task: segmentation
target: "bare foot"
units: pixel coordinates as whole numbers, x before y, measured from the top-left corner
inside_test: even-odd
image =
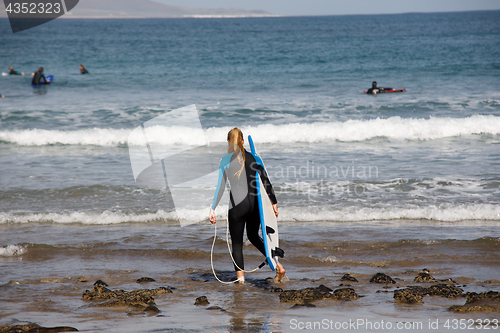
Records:
[[[241,284],[245,283],[245,281],[244,272],[242,271],[236,271],[237,280],[236,281]]]
[[[274,279],[275,282],[285,282],[285,280],[287,280],[285,275],[286,271],[282,265],[278,262],[277,264],[276,271],[276,275]]]

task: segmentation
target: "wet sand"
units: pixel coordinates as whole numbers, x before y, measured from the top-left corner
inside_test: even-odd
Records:
[[[33,322],[45,327],[70,326],[86,332],[291,332],[303,329],[307,331],[333,331],[341,325],[360,332],[386,331],[381,322],[394,326],[414,324],[414,332],[437,332],[430,326],[439,321],[440,329],[462,319],[477,327],[481,321],[499,319],[499,312],[479,312],[457,313],[449,311],[452,305],[465,305],[466,297],[449,298],[437,296],[424,296],[421,304],[396,303],[393,292],[411,286],[431,287],[439,282],[414,282],[415,278],[424,267],[433,277],[469,292],[500,291],[499,270],[499,237],[491,233],[498,226],[489,224],[433,225],[423,221],[419,225],[404,222],[373,224],[359,222],[333,225],[282,223],[280,229],[286,254],[282,262],[287,271],[288,283],[274,283],[267,279],[275,276],[267,266],[255,273],[246,274],[246,284],[220,284],[214,277],[210,268],[210,247],[213,229],[205,225],[184,228],[170,227],[169,232],[177,236],[162,244],[152,239],[164,237],[165,224],[90,227],[75,226],[31,225],[31,232],[47,235],[44,244],[24,244],[24,254],[0,257],[0,325],[14,325],[17,321]],[[81,297],[98,280],[106,281],[109,289],[129,291],[171,286],[172,293],[154,295],[154,302],[160,312],[144,312],[144,308],[131,306],[94,306],[102,301],[86,301]],[[361,297],[354,300],[341,300],[330,298],[308,302],[306,307],[279,300],[281,291],[317,287],[321,284],[333,290],[350,287]],[[214,262],[218,277],[228,282],[234,278],[224,234],[217,239]],[[250,244],[244,250],[248,270],[259,264],[262,259]],[[65,246],[59,236],[73,240],[90,230],[101,235]],[[19,225],[1,228],[4,235],[23,235],[26,240],[26,227]],[[370,279],[379,272],[389,275],[396,283],[369,283]],[[180,245],[190,237],[198,249],[179,249]],[[194,305],[199,296],[206,296],[210,304]],[[340,281],[347,272],[359,282]],[[154,282],[136,283],[140,277],[152,277]],[[305,230],[309,232],[307,237],[299,235]]]

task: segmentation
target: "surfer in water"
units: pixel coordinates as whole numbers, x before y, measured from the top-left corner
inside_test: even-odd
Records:
[[[12,66],[10,66],[9,69],[10,73],[9,71],[9,75],[20,75],[24,76],[25,75],[24,72],[19,72],[14,70]]]
[[[212,224],[216,224],[216,217],[215,210],[223,194],[228,179],[230,186],[230,208],[228,213],[229,227],[232,243],[232,253],[235,263],[235,269],[238,282],[244,283],[243,239],[243,235],[246,223],[246,230],[249,241],[265,256],[265,244],[259,235],[260,219],[257,197],[256,180],[256,172],[259,171],[265,189],[271,201],[275,215],[278,216],[277,200],[267,174],[262,166],[258,165],[253,155],[246,151],[243,146],[244,141],[242,132],[237,128],[233,128],[228,134],[227,138],[228,144],[228,154],[223,157],[220,163],[218,184],[208,218]],[[278,261],[276,269],[275,281],[280,282],[285,275],[285,269]]]
[[[32,81],[32,85],[38,85],[49,84],[51,83],[47,81],[43,73],[43,67],[40,67],[37,72],[34,73]],[[43,82],[42,80],[43,78]]]
[[[85,68],[82,63],[79,67],[81,74],[89,74],[89,73]]]
[[[372,88],[368,89],[366,93],[369,94],[375,94],[379,93],[381,88],[379,88],[377,87],[377,83],[378,82],[374,81],[372,83]]]

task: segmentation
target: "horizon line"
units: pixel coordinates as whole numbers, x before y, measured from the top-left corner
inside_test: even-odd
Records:
[[[73,16],[71,11],[58,18],[69,19],[145,19],[183,19],[187,18],[208,19],[213,18],[217,19],[222,18],[274,18],[297,17],[329,17],[333,16],[337,17],[342,16],[371,16],[394,15],[425,14],[437,14],[456,13],[479,12],[489,12],[500,11],[500,9],[481,9],[479,10],[467,10],[445,11],[422,12],[418,11],[394,13],[367,13],[345,14],[321,14],[299,15],[282,15],[269,13],[267,14],[241,14],[243,15],[231,14],[226,15],[224,14],[197,14],[178,16],[116,16]],[[8,15],[3,17],[0,17],[0,19],[8,19]]]

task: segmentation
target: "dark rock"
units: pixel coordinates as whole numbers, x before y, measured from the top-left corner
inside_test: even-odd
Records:
[[[397,282],[394,280],[389,276],[383,273],[378,273],[376,274],[370,278],[369,282],[372,283],[390,283],[394,284]]]
[[[226,312],[228,311],[218,306],[212,306],[210,307],[209,307],[205,310],[217,310],[225,312]]]
[[[97,280],[94,284],[94,286],[108,286],[108,284],[101,280]]]
[[[358,296],[352,288],[344,288],[333,290],[323,285],[318,286],[320,287],[312,288],[307,288],[299,290],[287,290],[282,292],[279,296],[281,302],[290,302],[301,304],[303,304],[323,299],[330,298],[341,300],[352,299],[356,299],[360,297]]]
[[[452,278],[438,280],[429,274],[428,270],[421,271],[423,272],[418,273],[414,280],[414,282],[422,283],[423,282],[446,282],[457,283],[451,279]]]
[[[108,285],[99,279],[95,284],[92,290],[86,290],[83,294],[82,299],[89,301],[106,301],[95,305],[105,307],[118,306],[130,306],[146,308],[150,305],[155,305],[153,296],[160,294],[172,293],[171,287],[161,287],[154,289],[142,289],[129,292],[121,290],[113,291],[105,287]]]
[[[141,277],[143,278],[139,278],[139,279],[135,281],[138,283],[145,283],[150,282],[154,282],[156,281],[152,278],[148,277]]]
[[[417,291],[416,291],[409,289],[400,289],[402,290],[398,290],[394,291],[394,296],[395,302],[399,303],[414,304],[423,303],[423,295]]]
[[[347,281],[354,282],[358,282],[358,280],[354,277],[347,273],[348,274],[344,274],[341,278],[340,281]]]
[[[419,272],[415,278],[414,277],[414,282],[437,282],[437,280],[428,273],[426,272]]]
[[[303,304],[297,304],[299,303],[296,304],[290,308],[292,309],[296,308],[309,307],[313,307],[311,308],[317,307],[313,304],[309,303]]]
[[[437,284],[429,287],[415,286],[410,286],[407,288],[394,291],[394,298],[396,302],[409,304],[422,303],[423,301],[423,296],[439,296],[449,298],[455,298],[463,296],[463,290],[453,285],[447,284]]]
[[[333,290],[323,285],[318,286],[320,287],[312,288],[307,288],[299,290],[286,290],[282,292],[279,296],[281,302],[285,302],[305,304],[303,303],[307,302],[311,302],[313,301],[331,297],[331,293]]]
[[[144,312],[152,314],[157,314],[161,312],[155,305],[151,304],[149,304],[144,310]]]
[[[433,285],[429,287],[415,286],[410,286],[406,289],[408,289],[421,294],[423,296],[438,296],[442,297],[451,298],[463,297],[463,290],[453,285],[449,284],[436,284],[438,285]]]
[[[72,332],[79,331],[75,328],[62,326],[49,328],[40,326],[40,325],[33,323],[23,325],[18,325],[2,327],[0,325],[0,333],[19,333],[23,332],[30,333],[49,333],[68,332]]]
[[[428,288],[426,295],[435,296],[440,296],[448,298],[453,298],[462,297],[463,295],[463,290],[453,285],[447,284],[437,284],[439,285],[434,285]]]
[[[210,303],[207,298],[206,296],[201,296],[197,298],[196,299],[194,305],[209,305]]]
[[[283,290],[282,288],[276,287],[275,288],[276,282],[275,284],[273,277],[269,277],[265,279],[257,279],[247,278],[244,283],[248,283],[258,288],[259,288],[272,292],[282,292]]]
[[[340,289],[336,289],[333,293],[333,298],[335,298],[341,300],[352,300],[356,299],[360,297],[355,291],[353,288],[342,288]]]
[[[418,293],[422,294],[422,296],[439,296],[449,298],[455,298],[464,296],[463,294],[463,290],[453,285],[449,284],[436,284],[438,285],[433,285],[429,287],[413,286],[409,286],[408,289]]]
[[[487,292],[477,293],[473,292],[469,293],[465,296],[467,296],[466,304],[474,304],[486,302],[491,302],[500,305],[500,293],[498,292],[493,291],[489,291]]]
[[[478,293],[472,292],[467,294],[467,299],[465,305],[461,306],[457,305],[450,307],[449,310],[453,312],[500,312],[500,293],[493,291],[487,291],[489,292]]]

